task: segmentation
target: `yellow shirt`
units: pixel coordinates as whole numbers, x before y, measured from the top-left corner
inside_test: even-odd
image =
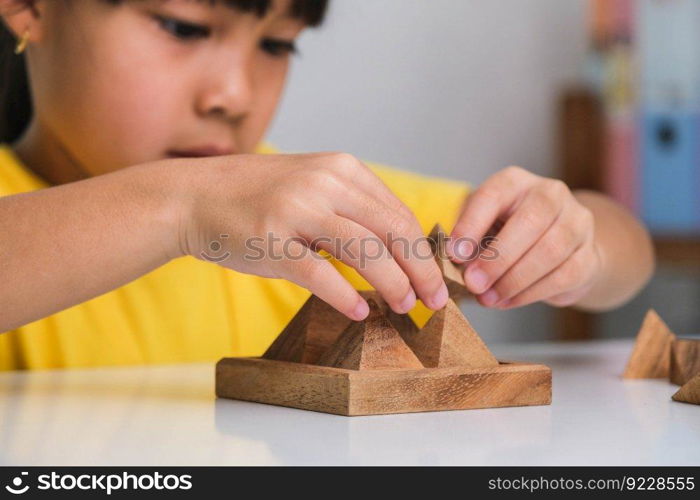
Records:
[[[58,368],[112,365],[214,361],[224,356],[257,356],[265,350],[310,295],[307,290],[287,281],[268,279],[236,272],[190,257],[176,259],[128,284],[90,300],[0,335],[0,370]],[[454,225],[460,206],[469,191],[466,184],[427,177],[371,164],[371,168],[416,215],[425,233],[438,221],[448,229]],[[0,144],[0,196],[47,188],[47,184],[22,165],[10,147]],[[372,288],[354,270],[338,262],[333,262],[358,290]],[[411,314],[420,325],[427,319],[428,310],[419,306]],[[275,150],[263,144],[257,152],[271,154]]]

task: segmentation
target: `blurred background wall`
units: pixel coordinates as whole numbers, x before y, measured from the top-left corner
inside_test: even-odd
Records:
[[[543,175],[558,175],[559,102],[564,89],[586,79],[585,69],[591,40],[587,24],[589,0],[331,0],[328,20],[321,29],[308,31],[300,42],[300,55],[295,61],[283,104],[268,137],[275,144],[286,151],[344,150],[366,160],[381,162],[417,172],[460,179],[476,184],[506,165],[517,164]],[[700,330],[698,283],[681,271],[665,275],[663,269],[650,288],[631,304],[597,319],[597,336],[631,336],[636,332],[645,308],[653,303],[675,328]],[[468,303],[462,307],[487,341],[561,339],[562,314],[546,306],[537,305],[509,312],[493,311]]]

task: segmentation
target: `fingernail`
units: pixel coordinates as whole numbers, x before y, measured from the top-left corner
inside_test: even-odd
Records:
[[[369,312],[369,307],[365,300],[361,299],[359,300],[352,314],[354,319],[358,321],[363,320],[368,316]]]
[[[489,277],[485,272],[478,268],[468,268],[467,273],[467,284],[471,286],[472,291],[478,294],[485,290],[488,284]]]
[[[457,243],[456,248],[455,257],[460,260],[465,261],[469,260],[472,254],[473,250],[473,246],[470,242],[465,240],[462,240]]]
[[[411,288],[405,297],[400,304],[401,313],[407,313],[415,307],[416,299],[416,295],[413,289]]]
[[[441,286],[435,294],[431,297],[429,307],[435,310],[443,308],[446,304],[449,297],[448,289],[443,281]]]
[[[491,306],[495,304],[499,301],[499,296],[496,290],[491,289],[486,292],[480,296],[482,303],[487,306]]]

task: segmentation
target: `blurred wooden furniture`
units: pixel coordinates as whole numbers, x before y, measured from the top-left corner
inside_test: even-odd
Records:
[[[605,132],[605,118],[602,104],[596,95],[584,88],[572,88],[564,92],[559,103],[559,145],[560,177],[572,189],[585,189],[603,191],[604,142]],[[596,316],[567,307],[557,312],[557,320],[556,331],[560,333],[560,340],[578,340],[595,338]]]
[[[654,239],[657,258],[660,262],[667,264],[689,267],[696,269],[700,269],[700,239],[695,239],[679,237],[678,238],[664,237],[658,237]]]

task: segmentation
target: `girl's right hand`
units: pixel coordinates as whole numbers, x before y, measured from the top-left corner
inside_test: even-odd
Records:
[[[314,250],[323,250],[355,269],[380,293],[395,312],[404,314],[414,307],[416,296],[432,309],[443,308],[448,298],[448,292],[441,274],[415,216],[368,167],[350,155],[341,153],[315,153],[282,155],[242,155],[168,160],[168,168],[181,168],[185,202],[179,205],[177,217],[178,227],[176,254],[193,256],[242,272],[273,278],[283,278],[301,285],[352,319],[361,320],[368,315],[367,303],[330,263]]]

